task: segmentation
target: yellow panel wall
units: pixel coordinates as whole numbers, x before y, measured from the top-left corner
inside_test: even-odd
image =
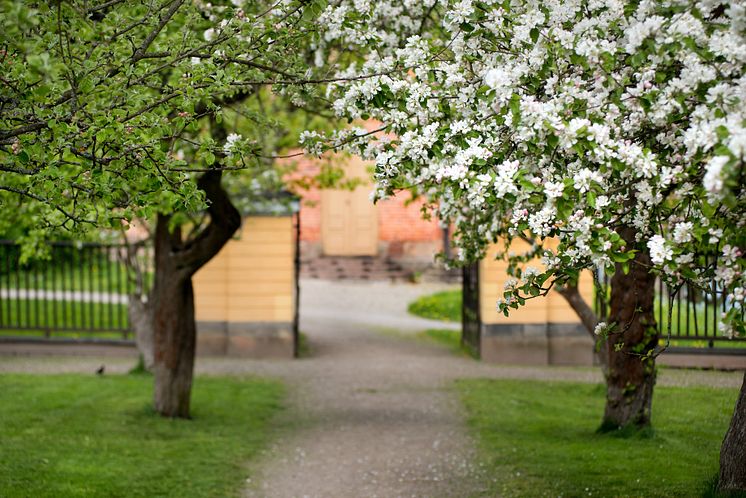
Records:
[[[507,261],[495,259],[496,254],[504,248],[500,244],[491,246],[485,258],[480,262],[479,274],[480,284],[480,310],[482,324],[531,324],[554,323],[579,323],[577,316],[561,295],[553,291],[546,296],[528,300],[526,304],[517,310],[511,310],[509,316],[505,316],[497,310],[497,300],[503,297],[504,287],[505,282],[510,278],[506,273]],[[581,277],[579,285],[581,294],[591,306],[593,301],[593,282],[590,273],[586,272]],[[515,240],[512,244],[510,250],[519,254],[528,250],[530,246],[522,240]],[[538,258],[526,264],[539,269],[544,268]]]
[[[357,158],[353,157],[344,162],[345,179],[357,179],[364,180],[363,184],[352,190],[340,189],[326,189],[321,191],[321,221],[322,247],[325,255],[344,256],[351,256],[376,255],[378,248],[378,208],[368,199],[371,188],[371,175],[368,171],[369,164]]]
[[[233,239],[229,241],[223,249],[194,276],[195,312],[197,321],[240,322],[292,322],[294,315],[294,231],[292,217],[267,217],[245,217],[242,227]]]

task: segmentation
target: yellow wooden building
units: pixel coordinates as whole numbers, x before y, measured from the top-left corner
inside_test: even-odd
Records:
[[[501,248],[495,244],[489,250],[486,257],[469,272],[465,272],[465,292],[466,314],[470,315],[465,322],[465,339],[479,354],[482,359],[490,362],[520,364],[590,365],[594,363],[593,341],[574,311],[559,293],[552,291],[546,296],[532,299],[519,309],[511,311],[507,318],[497,308],[497,300],[503,296],[505,282],[510,278],[506,273],[507,261],[495,259]],[[592,305],[594,293],[592,277],[589,273],[582,276],[579,289],[586,302]],[[520,254],[530,248],[524,241],[514,241],[510,249]],[[542,267],[539,261],[528,263],[537,268]],[[470,300],[469,291],[473,294]]]
[[[279,215],[249,216],[244,219],[241,227],[232,240],[194,276],[195,312],[198,329],[197,353],[201,355],[220,355],[250,357],[293,357],[297,351],[298,336],[297,325],[298,287],[297,272],[298,254],[296,216],[290,212]]]

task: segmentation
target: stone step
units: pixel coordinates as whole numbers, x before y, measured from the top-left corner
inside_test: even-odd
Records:
[[[301,275],[308,278],[330,279],[341,280],[347,279],[370,280],[407,280],[411,278],[411,272],[405,269],[400,265],[393,261],[370,257],[321,257],[317,258],[308,258],[301,261]]]

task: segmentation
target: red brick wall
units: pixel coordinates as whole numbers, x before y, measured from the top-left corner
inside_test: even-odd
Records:
[[[300,218],[301,230],[300,237],[302,241],[315,242],[320,241],[321,235],[321,226],[320,191],[316,189],[293,188],[296,194],[302,197],[300,212]],[[287,181],[291,181],[312,177],[318,173],[319,167],[317,163],[311,159],[304,156],[295,160],[295,171],[286,177]]]
[[[423,220],[421,209],[423,202],[418,200],[406,205],[406,201],[411,199],[410,194],[403,192],[394,197],[378,203],[378,211],[379,241],[409,241],[413,242],[432,241],[440,241],[442,237],[442,231],[436,219]]]
[[[407,200],[411,198],[409,193],[401,193],[393,198],[377,203],[378,215],[379,241],[384,242],[439,242],[442,238],[442,232],[437,221],[433,219],[427,221],[422,219],[421,209],[422,201],[416,201],[405,205]],[[300,211],[301,229],[301,240],[309,242],[320,242],[321,234],[321,217],[320,192],[316,189],[296,189],[296,193],[303,198]],[[304,158],[297,162],[297,170],[290,178],[311,177],[318,171],[318,166],[314,161]]]
[[[301,226],[300,237],[301,241],[318,242],[321,238],[321,218],[320,193],[317,189],[309,192],[304,192],[300,210],[300,222]]]

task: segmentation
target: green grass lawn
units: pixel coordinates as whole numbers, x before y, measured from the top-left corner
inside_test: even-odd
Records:
[[[118,376],[50,375],[0,375],[0,497],[133,497],[167,497],[238,496],[250,473],[247,463],[269,442],[274,417],[280,409],[284,393],[283,386],[277,382],[258,379],[196,378],[192,402],[193,420],[172,420],[159,417],[151,411],[152,377],[140,375]]]
[[[621,437],[615,434],[600,435],[595,432],[603,412],[605,394],[603,386],[577,383],[506,380],[463,380],[456,383],[468,413],[470,427],[479,442],[481,456],[486,466],[485,475],[495,480],[485,496],[661,496],[680,497],[705,495],[718,471],[719,448],[733,412],[737,389],[690,387],[684,388],[656,387],[653,410],[654,431],[652,436]]]
[[[425,318],[453,322],[461,322],[462,297],[460,288],[459,290],[443,291],[421,297],[409,304],[408,309],[409,313]]]
[[[25,336],[44,336],[46,328],[55,328],[59,330],[51,330],[51,337],[80,337],[121,338],[123,334],[116,332],[88,332],[84,329],[94,328],[107,329],[128,329],[127,304],[68,301],[61,301],[38,299],[0,299],[0,335]]]

